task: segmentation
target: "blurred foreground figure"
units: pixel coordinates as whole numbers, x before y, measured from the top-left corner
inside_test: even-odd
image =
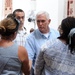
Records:
[[[8,18],[4,19],[0,22],[0,33],[1,37],[0,42],[0,75],[22,75],[22,71],[25,75],[29,75],[30,71],[29,70],[29,64],[28,55],[26,50],[23,46],[19,46],[15,43],[13,41],[16,37],[20,23],[17,19],[13,18],[14,19]]]

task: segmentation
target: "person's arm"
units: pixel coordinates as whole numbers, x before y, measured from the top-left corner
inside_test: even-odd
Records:
[[[32,60],[29,60],[29,63],[30,69],[31,71],[32,64]]]
[[[37,75],[41,75],[42,73],[43,68],[44,70],[44,62],[45,64],[43,56],[44,52],[40,51],[40,52],[36,60],[35,65],[34,74]]]
[[[36,52],[35,45],[35,43],[33,39],[35,38],[31,37],[28,37],[25,42],[25,47],[28,53],[29,61],[30,70],[31,70],[33,59],[34,61],[34,56]]]
[[[20,59],[22,63],[22,68],[21,66],[22,71],[25,75],[29,75],[30,73],[29,61],[27,52],[25,48],[21,46],[19,48],[18,54]]]

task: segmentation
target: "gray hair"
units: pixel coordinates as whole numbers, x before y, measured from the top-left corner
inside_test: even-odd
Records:
[[[49,14],[49,13],[45,11],[41,11],[37,13],[36,16],[36,20],[37,18],[37,16],[43,14],[45,15],[47,19],[50,19]]]
[[[71,38],[75,33],[75,28],[72,28],[70,31],[69,36],[68,34],[69,40],[69,44],[71,44]]]

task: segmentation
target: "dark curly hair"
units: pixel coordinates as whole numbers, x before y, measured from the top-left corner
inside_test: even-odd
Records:
[[[63,19],[60,26],[62,27],[60,27],[61,29],[59,30],[62,30],[62,34],[59,35],[61,36],[57,38],[65,40],[68,45],[69,45],[70,51],[71,53],[75,52],[75,48],[74,50],[75,46],[75,34],[73,34],[73,36],[71,38],[71,44],[69,44],[69,39],[70,41],[68,34],[69,36],[69,34],[71,30],[71,29],[75,28],[75,18],[73,17],[68,17],[64,19]]]

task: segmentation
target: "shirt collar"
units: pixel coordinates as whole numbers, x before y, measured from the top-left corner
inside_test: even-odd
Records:
[[[39,31],[39,28],[38,30],[39,34],[43,37],[50,38],[49,37],[51,33],[52,32],[50,28],[49,27],[49,32],[47,33],[49,33],[48,37],[47,37],[42,33]]]

